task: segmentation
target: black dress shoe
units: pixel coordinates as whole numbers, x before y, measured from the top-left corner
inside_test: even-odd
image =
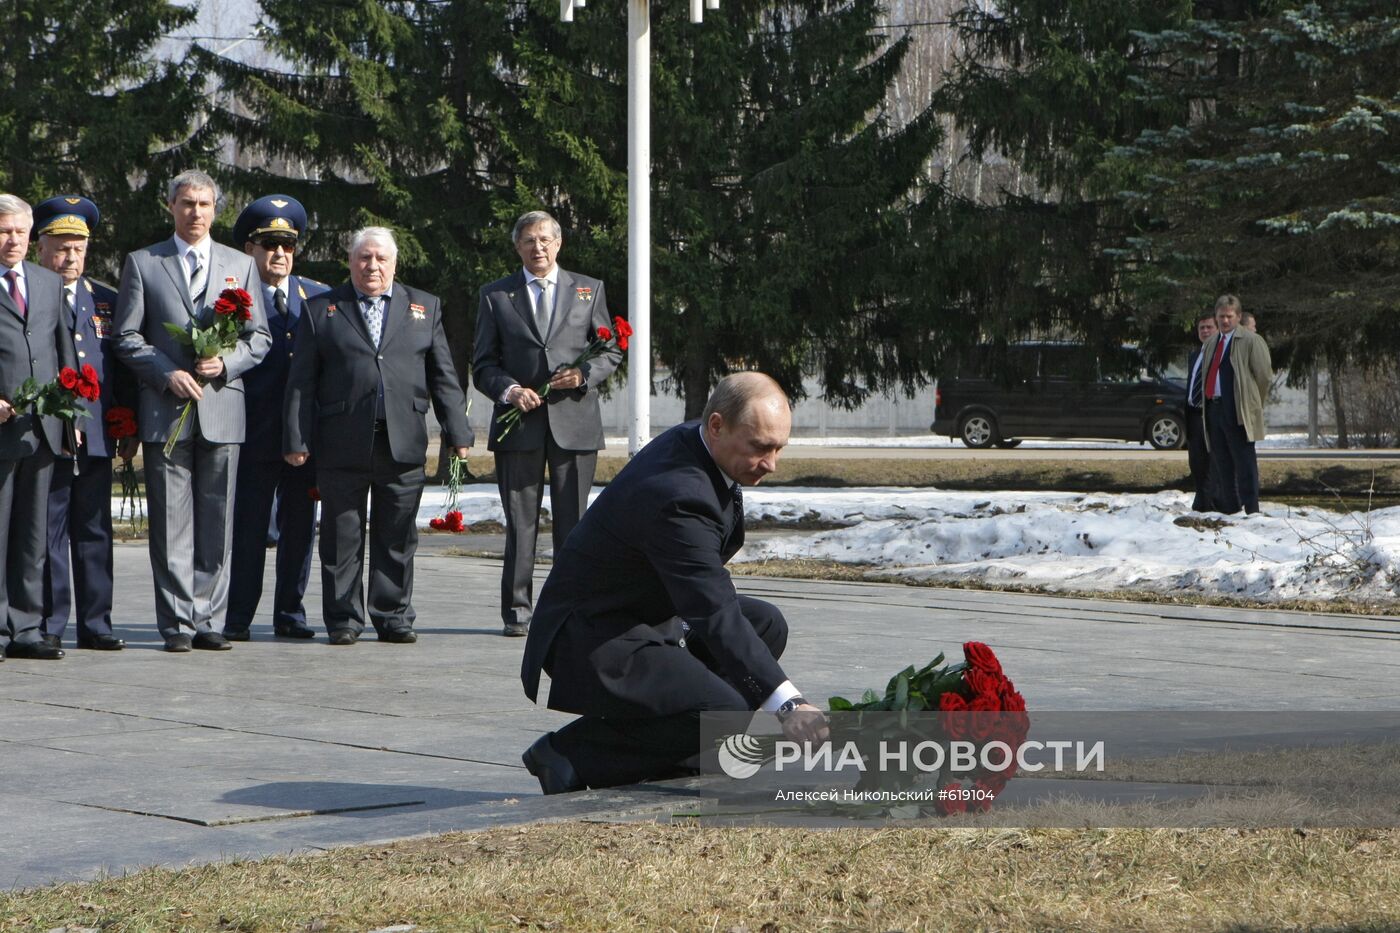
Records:
[[[311,639],[315,637],[315,633],[310,627],[295,625],[274,625],[274,633],[276,637],[296,639]]]
[[[506,637],[523,637],[528,635],[529,626],[528,622],[513,621],[504,623],[502,635]]]
[[[203,650],[230,650],[232,646],[228,639],[219,633],[211,631],[199,631],[192,638],[192,648]]]
[[[115,651],[124,649],[126,643],[122,639],[110,634],[103,634],[87,635],[79,634],[77,641],[78,648],[105,651]]]
[[[358,641],[358,636],[354,631],[342,629],[330,632],[328,638],[329,644],[335,646],[344,646],[353,645]]]
[[[62,648],[61,636],[46,633],[41,635],[41,639],[43,643],[54,648]]]
[[[543,794],[549,795],[581,790],[586,788],[567,758],[557,752],[549,741],[549,734],[547,733],[534,742],[522,755],[522,760],[526,768],[539,781]]]
[[[233,627],[226,626],[222,633],[223,637],[228,641],[246,642],[251,640],[251,634],[249,628]]]
[[[165,643],[164,650],[168,652],[177,653],[189,652],[191,649],[191,637],[184,634],[177,634],[165,637]]]
[[[5,651],[9,658],[37,660],[57,660],[65,657],[65,653],[62,649],[42,642],[28,643],[11,642]]]
[[[417,634],[410,629],[402,628],[404,629],[387,629],[378,632],[378,641],[385,642],[403,644],[409,644],[417,642]]]

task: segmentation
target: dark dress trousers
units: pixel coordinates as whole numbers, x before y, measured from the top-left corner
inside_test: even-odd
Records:
[[[329,631],[363,632],[366,614],[362,582],[367,497],[373,518],[369,533],[368,618],[379,632],[411,628],[415,615],[411,603],[413,559],[417,541],[416,515],[423,488],[428,436],[425,417],[431,405],[451,447],[467,447],[473,442],[464,395],[452,365],[438,297],[395,281],[384,314],[380,344],[374,345],[353,287],[349,282],[308,301],[300,317],[286,390],[284,453],[311,452],[322,502],[321,546],[324,621]]]
[[[602,281],[559,269],[550,332],[541,335],[523,270],[485,286],[480,292],[473,353],[473,377],[477,388],[494,401],[488,448],[494,452],[498,484],[507,526],[501,593],[501,615],[506,624],[531,622],[532,584],[545,465],[549,466],[552,538],[556,555],[587,506],[599,449],[605,446],[597,389],[615,370],[619,355],[610,352],[581,365],[585,384],[572,391],[550,391],[545,404],[525,415],[503,439],[496,418],[512,408],[499,400],[514,383],[537,391],[556,370],[572,363],[584,351],[600,327],[610,325]]]
[[[1239,340],[1231,339],[1223,355],[1219,370],[1220,400],[1207,400],[1205,421],[1209,437],[1214,502],[1217,511],[1227,514],[1238,512],[1242,507],[1246,513],[1259,512],[1259,481],[1255,445],[1248,437],[1245,428],[1238,422],[1234,368],[1231,358]]]
[[[1214,510],[1209,450],[1207,445],[1203,403],[1204,397],[1203,389],[1209,360],[1201,360],[1201,367],[1192,380],[1191,375],[1197,362],[1201,357],[1201,350],[1197,349],[1190,356],[1187,363],[1188,383],[1188,393],[1186,409],[1186,422],[1188,461],[1194,492],[1192,512],[1208,512]],[[1201,404],[1193,404],[1199,400]]]
[[[71,614],[76,616],[79,638],[112,634],[113,572],[113,531],[111,505],[114,459],[118,442],[107,434],[106,414],[115,406],[137,409],[136,377],[117,359],[113,321],[117,295],[112,289],[83,277],[77,279],[73,307],[64,302],[65,325],[71,330],[78,364],[89,364],[97,371],[103,392],[97,401],[83,403],[90,416],[78,422],[84,437],[75,459],[63,456],[55,465],[48,496],[47,562],[44,573],[44,633],[63,638]]]
[[[778,662],[786,643],[787,626],[777,607],[738,593],[724,565],[744,541],[742,508],[703,444],[696,421],[669,429],[645,446],[602,492],[558,553],[539,597],[521,666],[525,694],[536,700],[542,669],[551,676],[548,706],[583,716],[552,735],[550,742],[589,786],[614,786],[658,776],[699,751],[700,713],[706,710],[755,710],[787,679]]]
[[[12,642],[29,645],[41,643],[44,608],[43,568],[47,554],[47,505],[54,458],[64,447],[65,426],[58,418],[37,416],[28,408],[0,425],[0,567],[0,649]],[[12,299],[6,282],[0,279],[0,395],[11,400],[25,380],[32,377],[40,384],[55,380],[61,367],[74,367],[77,363],[72,337],[64,323],[62,281],[58,275],[26,260],[23,265],[28,294],[24,313]]]
[[[309,581],[317,506],[312,496],[317,479],[313,462],[294,468],[283,460],[285,390],[303,308],[309,299],[329,291],[329,287],[297,276],[288,277],[285,313],[278,309],[275,298],[266,298],[272,344],[263,361],[243,375],[247,434],[240,455],[236,483],[229,608],[225,632],[246,632],[254,620],[261,597],[270,523],[275,521],[276,537],[275,578],[272,613],[275,631],[283,631],[306,626],[304,597]]]

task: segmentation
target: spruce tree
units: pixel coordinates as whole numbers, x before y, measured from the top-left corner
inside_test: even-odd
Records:
[[[124,253],[169,233],[169,220],[164,208],[164,186],[170,177],[205,156],[211,135],[194,129],[204,98],[201,78],[188,61],[162,62],[153,55],[162,36],[194,20],[194,10],[165,0],[12,0],[0,6],[0,188],[34,202],[58,193],[79,192],[97,202],[104,216],[89,257],[89,272],[115,280]]]

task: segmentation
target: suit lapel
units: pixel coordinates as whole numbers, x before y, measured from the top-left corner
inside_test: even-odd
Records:
[[[562,330],[563,322],[573,310],[578,298],[573,277],[563,269],[558,268],[557,283],[554,311],[551,320],[550,334],[545,339]]]
[[[224,288],[228,286],[224,279],[224,265],[222,261],[221,252],[217,244],[211,243],[209,267],[203,299],[201,307],[195,310],[202,324],[207,323],[206,319],[213,316],[209,310]]]
[[[525,278],[524,270],[517,272],[509,292],[515,310],[531,334],[535,335],[543,346],[547,335],[541,335],[536,325],[533,312],[533,296],[529,295],[530,287]]]
[[[10,294],[9,287],[9,280],[4,278],[0,278],[0,306],[2,306],[17,318],[23,321],[23,317],[20,313]]]
[[[193,318],[195,313],[189,294],[189,284],[186,272],[186,267],[173,243],[168,243],[169,251],[162,260],[162,265],[166,270],[171,280],[176,292],[180,297],[189,316]]]
[[[396,333],[402,321],[407,318],[409,301],[406,287],[399,285],[392,293],[389,300],[385,306],[380,343],[381,350],[385,347]]]
[[[339,298],[336,302],[336,309],[344,318],[350,321],[360,336],[372,349],[376,349],[362,315],[357,296],[352,286],[347,286],[348,296]]]

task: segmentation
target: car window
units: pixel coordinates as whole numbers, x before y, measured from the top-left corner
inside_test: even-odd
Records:
[[[1081,346],[1048,344],[1041,347],[1040,356],[1040,375],[1042,379],[1082,382],[1090,382],[1094,380],[1096,372],[1095,359]]]

